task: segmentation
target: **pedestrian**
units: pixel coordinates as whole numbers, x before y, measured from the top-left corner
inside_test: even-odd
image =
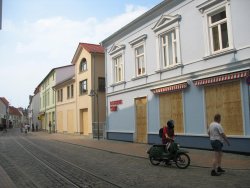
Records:
[[[38,123],[36,121],[36,131],[38,131]]]
[[[51,128],[52,124],[51,126],[51,121],[49,121],[49,133],[51,133]]]
[[[213,168],[211,172],[211,176],[218,176],[225,172],[226,171],[221,168],[222,154],[223,156],[222,147],[223,149],[223,144],[225,141],[228,145],[229,146],[230,144],[225,133],[220,123],[221,121],[221,116],[220,114],[216,114],[214,117],[214,121],[210,124],[208,130],[208,134],[210,138],[210,142],[212,147],[214,151],[213,163]]]
[[[27,134],[29,125],[27,124],[26,123],[24,127],[25,131],[25,134]]]

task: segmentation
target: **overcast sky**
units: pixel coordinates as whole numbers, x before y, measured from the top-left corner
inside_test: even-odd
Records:
[[[68,65],[70,64],[79,42],[99,44],[103,40],[148,10],[160,3],[163,0],[3,0],[2,21],[2,30],[0,30],[0,97],[4,97],[9,101],[12,106],[28,108],[29,100],[29,95],[33,95],[35,89],[38,85],[53,68]]]

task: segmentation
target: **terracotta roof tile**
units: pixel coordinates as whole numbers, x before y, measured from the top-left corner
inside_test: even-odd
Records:
[[[18,109],[12,106],[9,106],[9,114],[18,116],[22,116]]]
[[[84,43],[80,43],[80,47],[81,46],[90,53],[104,53],[104,48],[100,45],[94,44]]]

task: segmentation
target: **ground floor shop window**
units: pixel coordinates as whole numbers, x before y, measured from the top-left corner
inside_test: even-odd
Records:
[[[183,101],[182,92],[175,92],[171,93],[161,94],[159,95],[160,121],[162,127],[169,119],[173,119],[175,123],[175,133],[182,133],[184,132],[183,119]]]
[[[206,114],[207,125],[209,125],[213,120],[213,118],[216,113],[220,113],[222,117],[222,119],[221,123],[223,127],[226,134],[229,135],[243,135],[244,132],[243,129],[242,106],[241,95],[240,81],[236,81],[234,82],[226,83],[208,86],[204,86]]]

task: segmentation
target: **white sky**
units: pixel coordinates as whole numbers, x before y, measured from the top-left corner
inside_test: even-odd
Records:
[[[33,95],[34,90],[38,85],[53,68],[68,65],[70,64],[79,42],[99,44],[103,40],[128,23],[162,1],[163,0],[3,0],[2,21],[2,30],[0,30],[0,97],[4,97],[9,101],[12,106],[27,108],[29,101],[29,95]]]

